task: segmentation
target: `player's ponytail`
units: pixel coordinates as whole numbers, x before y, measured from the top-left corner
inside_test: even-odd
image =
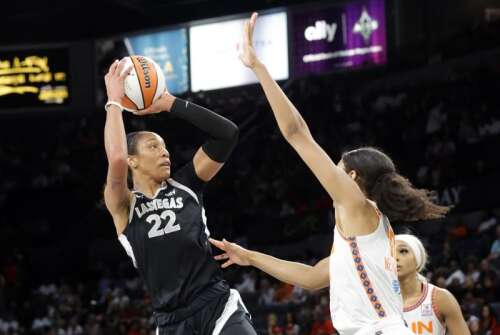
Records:
[[[408,179],[397,173],[393,162],[386,154],[379,150],[371,147],[364,147],[344,153],[342,159],[347,172],[352,170],[356,171],[357,176],[356,180],[358,184],[368,198],[376,202],[380,210],[392,221],[411,221],[442,218],[449,211],[449,207],[441,206],[434,204],[430,198],[430,191],[422,189],[415,188]]]

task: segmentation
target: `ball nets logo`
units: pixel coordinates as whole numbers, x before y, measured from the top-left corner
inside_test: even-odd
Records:
[[[371,36],[374,31],[378,29],[379,25],[378,21],[373,19],[370,16],[366,8],[363,8],[363,10],[359,19],[355,24],[353,30],[354,33],[360,33],[366,43],[368,43]]]

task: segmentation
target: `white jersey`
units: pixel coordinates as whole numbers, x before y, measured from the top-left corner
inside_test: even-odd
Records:
[[[395,258],[395,236],[387,217],[379,213],[380,221],[375,231],[371,234],[354,237],[343,237],[336,225],[334,232],[334,247],[330,259],[330,307],[332,322],[334,326],[341,335],[349,335],[357,333],[363,333],[367,330],[382,324],[397,324],[404,328],[403,311],[403,302],[397,275],[397,266]]]
[[[422,294],[419,300],[413,305],[404,308],[404,316],[409,328],[411,329],[413,333],[420,335],[446,335],[446,329],[439,317],[439,312],[435,300],[435,296],[437,289],[437,287],[424,281]]]

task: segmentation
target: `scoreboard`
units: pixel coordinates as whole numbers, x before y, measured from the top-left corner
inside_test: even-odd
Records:
[[[45,49],[34,49],[0,50],[0,109],[34,108],[46,106],[66,106],[70,101],[71,95],[71,91],[69,87],[69,52],[67,48],[49,48]]]

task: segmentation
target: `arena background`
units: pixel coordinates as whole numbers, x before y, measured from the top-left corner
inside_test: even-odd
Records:
[[[424,240],[432,258],[425,274],[436,285],[447,288],[458,298],[472,334],[500,334],[495,320],[500,320],[500,239],[498,187],[500,180],[500,3],[492,0],[418,0],[286,1],[130,0],[122,1],[28,1],[3,4],[0,32],[0,334],[154,334],[150,305],[129,259],[117,240],[111,220],[101,201],[106,168],[103,140],[104,116],[103,76],[112,60],[126,55],[140,36],[178,31],[168,52],[167,76],[182,97],[208,107],[233,120],[241,129],[240,143],[220,175],[210,184],[205,197],[211,235],[231,239],[247,246],[283,258],[313,263],[329,254],[333,224],[329,196],[280,135],[258,84],[232,85],[223,68],[208,69],[194,44],[192,28],[247,17],[252,10],[267,14],[285,13],[287,18],[281,35],[270,32],[280,25],[273,21],[262,35],[262,48],[283,44],[287,49],[284,58],[270,57],[282,87],[306,119],[316,140],[336,160],[344,150],[360,145],[374,145],[385,149],[397,163],[400,171],[419,186],[436,190],[436,202],[455,206],[447,219],[412,224],[409,228]],[[330,334],[328,291],[308,292],[284,285],[253,269],[233,267],[225,271],[226,278],[241,291],[260,334]],[[303,65],[302,30],[327,16],[334,18],[361,7],[380,11],[367,41],[383,48],[371,58],[320,62],[313,66]],[[163,116],[142,118],[126,115],[127,130],[152,129],[165,137],[175,168],[189,159],[204,137],[183,122],[167,122]],[[212,77],[229,87],[201,90],[191,88],[213,83]],[[231,36],[210,36],[218,46]],[[336,45],[326,52],[337,52],[346,46]],[[312,39],[327,38],[317,30]],[[395,221],[396,231],[408,229]],[[193,78],[207,69],[206,78]]]

